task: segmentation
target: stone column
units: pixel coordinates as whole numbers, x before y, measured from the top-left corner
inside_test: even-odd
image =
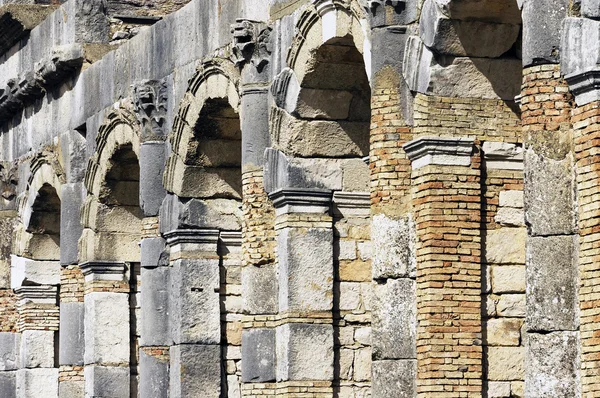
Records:
[[[31,398],[38,397],[42,390],[48,398],[58,397],[58,370],[55,366],[55,334],[58,330],[59,324],[59,315],[57,291],[57,286],[23,286],[15,289],[18,299],[18,305],[19,316],[18,329],[21,333],[20,348],[20,365],[16,377],[16,398]]]
[[[416,255],[417,337],[417,397],[431,397],[482,396],[481,257],[481,240],[480,236],[481,204],[480,156],[474,153],[473,139],[449,138],[420,138],[403,146],[412,163],[413,199],[417,238]],[[403,291],[411,291],[415,285],[403,287]]]
[[[128,398],[130,394],[130,318],[129,287],[126,264],[118,262],[105,262],[95,261],[81,264],[80,268],[83,273],[85,281],[84,312],[85,351],[84,356],[85,395],[92,397],[99,396],[115,398]]]
[[[170,348],[170,397],[195,397],[199,394],[207,398],[219,398],[221,393],[221,327],[219,291],[220,285],[220,259],[217,251],[219,234],[218,230],[199,229],[195,230],[176,230],[165,234],[170,251],[169,290],[169,300],[170,332],[173,344]]]
[[[284,189],[271,193],[270,197],[276,209],[276,223],[278,256],[279,314],[272,324],[276,330],[276,365],[277,392],[281,394],[291,394],[299,392],[326,397],[333,396],[332,381],[334,377],[333,290],[334,275],[332,218],[330,214],[332,192],[328,190],[310,189]],[[256,362],[257,358],[248,357],[249,361]]]

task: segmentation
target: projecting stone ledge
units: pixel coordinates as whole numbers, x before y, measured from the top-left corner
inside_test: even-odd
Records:
[[[7,51],[24,37],[35,27],[39,24],[51,13],[57,8],[56,6],[38,5],[26,5],[13,4],[0,7],[0,54],[4,54]]]

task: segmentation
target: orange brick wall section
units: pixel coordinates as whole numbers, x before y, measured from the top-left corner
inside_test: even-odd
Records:
[[[417,246],[417,397],[480,397],[482,392],[481,265],[480,215],[481,209],[480,170],[480,158],[477,154],[472,159],[471,167],[429,165],[413,171],[413,205],[415,212],[418,241]]]

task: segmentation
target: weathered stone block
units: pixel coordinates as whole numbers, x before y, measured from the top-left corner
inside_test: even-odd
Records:
[[[279,311],[305,312],[316,311],[328,311],[332,309],[333,299],[331,292],[333,288],[333,233],[331,229],[319,229],[313,228],[304,230],[292,228],[280,230],[277,236],[279,267]]]
[[[499,208],[495,217],[495,222],[503,226],[516,227],[525,227],[524,213],[523,209],[510,208],[506,207],[507,208]]]
[[[21,335],[16,333],[4,332],[0,332],[0,372],[15,370],[17,370],[19,366],[19,362],[20,344]]]
[[[372,379],[373,384],[372,391],[373,397],[404,398],[411,398],[416,396],[416,380],[417,366],[416,359],[409,359],[407,360],[379,360],[373,361],[372,372],[373,372]]]
[[[524,196],[523,191],[513,190],[504,191],[500,192],[499,197],[499,206],[501,207],[524,208]]]
[[[139,391],[140,397],[167,397],[169,388],[169,360],[155,357],[146,354],[141,348],[139,351],[139,367],[140,371],[139,378]]]
[[[249,266],[243,267],[241,271],[242,289],[243,311],[250,314],[273,314],[277,312],[278,304],[278,288],[276,268],[274,264],[266,264],[259,267],[253,266]]]
[[[561,71],[563,75],[568,75],[592,70],[600,60],[600,22],[586,18],[565,18],[563,22],[563,27],[564,31],[562,37]],[[582,2],[582,14],[585,10],[586,2]],[[596,12],[600,11],[597,7]]]
[[[490,381],[487,385],[487,398],[511,398],[511,382],[504,382]]]
[[[524,293],[526,288],[525,266],[493,266],[491,269],[491,274],[492,290],[494,294],[509,293]]]
[[[55,336],[53,331],[26,330],[22,332],[20,354],[21,368],[54,368],[54,356],[55,352],[54,341]]]
[[[17,288],[21,286],[30,284],[45,285],[60,285],[60,262],[56,261],[37,261],[13,255],[11,258],[11,288]]]
[[[255,383],[272,382],[276,380],[276,370],[275,365],[276,361],[275,354],[275,349],[276,345],[275,338],[275,329],[247,329],[242,331],[242,381],[245,383]]]
[[[277,381],[300,380],[333,380],[334,360],[333,344],[334,345],[333,329],[332,325],[291,323],[276,327]]]
[[[6,371],[0,371],[0,395],[4,398],[16,398],[16,376],[17,372],[13,371],[10,372]]]
[[[140,147],[140,180],[139,184],[140,204],[145,216],[158,216],[159,210],[166,193],[162,183],[165,161],[165,142],[145,142]]]
[[[374,301],[372,317],[373,358],[377,360],[384,359],[416,359],[416,282],[411,279],[388,279],[385,284],[378,284],[374,286]]]
[[[165,240],[160,237],[155,238],[146,238],[141,240],[140,248],[141,250],[141,267],[155,267],[160,266],[163,259],[162,257],[165,256]]]
[[[504,294],[500,296],[496,306],[497,315],[503,317],[525,317],[526,313],[526,294]]]
[[[600,16],[600,2],[597,0],[581,0],[581,15],[587,18],[599,18]]]
[[[44,397],[53,398],[58,398],[58,369],[54,368],[39,368],[37,369],[19,369],[16,373],[16,396],[20,398],[39,398],[42,390],[44,393]]]
[[[402,277],[416,277],[416,259],[415,255],[416,237],[414,222],[409,218],[405,218],[398,220],[392,219],[382,214],[373,217],[371,232],[372,230],[373,257],[372,261],[373,273],[373,279],[399,278]]]
[[[84,363],[89,364],[100,364],[128,363],[130,358],[130,327],[129,323],[130,315],[128,294],[124,293],[93,292],[86,295],[84,303],[85,307],[84,321],[85,343]]]
[[[84,396],[85,392],[85,383],[82,379],[82,381],[63,381],[59,383],[59,398],[80,398]]]
[[[579,326],[579,301],[578,297],[579,275],[577,253],[577,236],[555,236],[553,237],[530,237],[528,241],[527,254],[527,330],[542,331],[577,330]]]
[[[212,259],[178,260],[172,263],[170,274],[169,303],[169,313],[171,317],[171,334],[173,341],[177,344],[186,343],[219,344],[221,339],[219,284],[220,279],[219,270],[219,261],[216,257]]]
[[[489,319],[487,322],[487,345],[492,346],[520,346],[521,328],[523,324],[523,319],[507,318],[500,318],[498,319]]]
[[[151,269],[143,268],[141,272],[141,302],[143,303],[141,307],[141,319],[137,319],[141,324],[141,329],[140,346],[166,346],[170,345],[171,339],[169,327],[169,305],[168,301],[169,297],[169,275],[170,267],[159,267]]]
[[[579,333],[562,331],[545,334],[529,333],[525,372],[525,396],[545,398],[565,396],[574,397],[581,397],[579,346],[580,347]]]
[[[560,61],[562,29],[561,26],[563,19],[567,17],[569,9],[569,0],[528,0],[524,2],[522,15],[523,17],[523,39],[522,43],[523,61],[523,67],[527,67],[532,65],[546,63],[557,63]]]
[[[180,345],[172,346],[170,350],[170,395],[175,397],[188,398],[197,397],[199,392],[202,392],[202,396],[208,398],[219,398],[221,391],[221,349],[219,345],[187,345]]]
[[[522,380],[524,376],[525,356],[525,347],[488,347],[488,376],[490,380],[501,381]]]
[[[565,234],[573,234],[576,230],[575,213],[574,174],[572,164],[572,160],[570,156],[563,160],[556,160],[538,155],[530,148],[525,153],[525,160],[528,166],[525,171],[525,188],[524,192],[525,204],[525,219],[530,231],[531,236],[541,236]]]
[[[74,183],[70,184],[63,184],[61,187],[61,207],[60,230],[60,263],[64,265],[78,264],[78,241],[81,236],[83,229],[81,224],[80,209],[83,204],[83,192],[84,188],[82,183]]]
[[[84,367],[85,389],[85,397],[118,398],[130,398],[130,367],[110,367],[89,365]]]
[[[527,237],[527,230],[524,228],[501,228],[487,231],[486,240],[486,244],[485,259],[488,264],[525,264],[525,245]]]

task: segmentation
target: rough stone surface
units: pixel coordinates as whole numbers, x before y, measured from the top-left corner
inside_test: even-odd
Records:
[[[168,302],[169,294],[169,267],[158,267],[151,269],[142,269],[141,274],[142,285],[141,292],[141,319],[137,321],[141,323],[141,331],[140,346],[168,346],[171,340],[169,325],[169,306]]]
[[[416,360],[378,360],[373,362],[373,391],[372,393],[374,397],[407,398],[416,396]]]
[[[39,368],[37,369],[21,369],[16,372],[16,396],[20,398],[40,398],[40,391],[44,391],[44,396],[50,398],[58,398],[58,369],[46,368]]]
[[[25,285],[33,284],[38,285],[60,285],[60,263],[57,261],[38,261],[16,256],[12,256],[11,267],[11,287],[16,288]]]
[[[530,333],[528,339],[528,350],[526,358],[525,375],[525,396],[547,397],[568,396],[580,396],[581,392],[580,379],[579,346],[579,332],[554,332],[546,334]]]
[[[118,398],[129,398],[130,370],[128,367],[110,367],[89,365],[84,368],[85,388],[85,396],[95,397]]]
[[[557,236],[553,237],[530,237],[527,249],[527,326],[529,330],[542,331],[577,330],[579,326],[579,301],[578,297],[579,275],[577,256],[577,238],[569,236]]]
[[[525,264],[525,242],[527,238],[527,230],[523,228],[502,228],[500,229],[487,231],[486,240],[486,251],[485,256],[487,264]]]
[[[491,268],[491,277],[492,289],[495,294],[510,293],[524,293],[526,288],[526,266],[495,266]]]
[[[69,265],[78,263],[78,241],[81,236],[83,229],[80,219],[80,209],[83,203],[83,196],[82,192],[83,188],[81,183],[73,183],[71,184],[63,184],[61,188],[61,218],[60,231],[61,229],[60,240],[61,247],[60,254],[60,261],[61,265]]]
[[[21,355],[20,363],[22,368],[53,368],[55,361],[55,346],[54,348],[55,333],[51,331],[24,330],[22,334],[21,340],[20,357]]]
[[[521,380],[523,379],[525,364],[525,347],[488,347],[488,376],[490,380],[502,381]]]
[[[85,308],[84,303],[75,302],[73,303],[61,303],[60,307],[59,360],[59,365],[83,365],[84,361],[84,349],[85,345],[84,334],[84,320]]]
[[[556,63],[560,62],[561,46],[562,21],[567,15],[569,8],[569,0],[528,0],[524,2],[523,11],[523,39],[522,43],[523,47],[523,66],[525,67],[537,64]]]
[[[20,341],[21,337],[20,334],[7,332],[2,332],[0,335],[0,371],[4,372],[5,371],[17,370],[19,365]]]
[[[491,319],[487,321],[486,330],[487,344],[491,346],[517,346],[520,344],[521,332],[521,327],[523,324],[523,320],[516,318],[499,318],[497,319]]]
[[[197,396],[197,391],[202,391],[203,396],[209,398],[219,398],[221,390],[221,373],[220,366],[221,354],[219,345],[177,345],[170,348],[170,387],[171,395],[184,398],[191,398]]]
[[[139,391],[140,397],[163,397],[168,396],[169,385],[168,381],[169,373],[169,360],[156,358],[146,354],[141,348],[139,354],[140,373],[139,378]]]
[[[416,274],[416,263],[415,256],[416,234],[413,220],[408,219],[394,220],[382,214],[373,217],[372,226],[373,258],[372,262],[373,268],[373,279],[399,278],[402,277],[414,277]]]
[[[276,370],[275,366],[276,362],[275,351],[275,329],[255,329],[243,331],[242,336],[242,382],[249,383],[254,383],[271,382],[276,380]]]
[[[17,398],[16,391],[16,378],[17,372],[13,371],[10,372],[6,371],[2,371],[0,374],[0,396],[7,398]]]

